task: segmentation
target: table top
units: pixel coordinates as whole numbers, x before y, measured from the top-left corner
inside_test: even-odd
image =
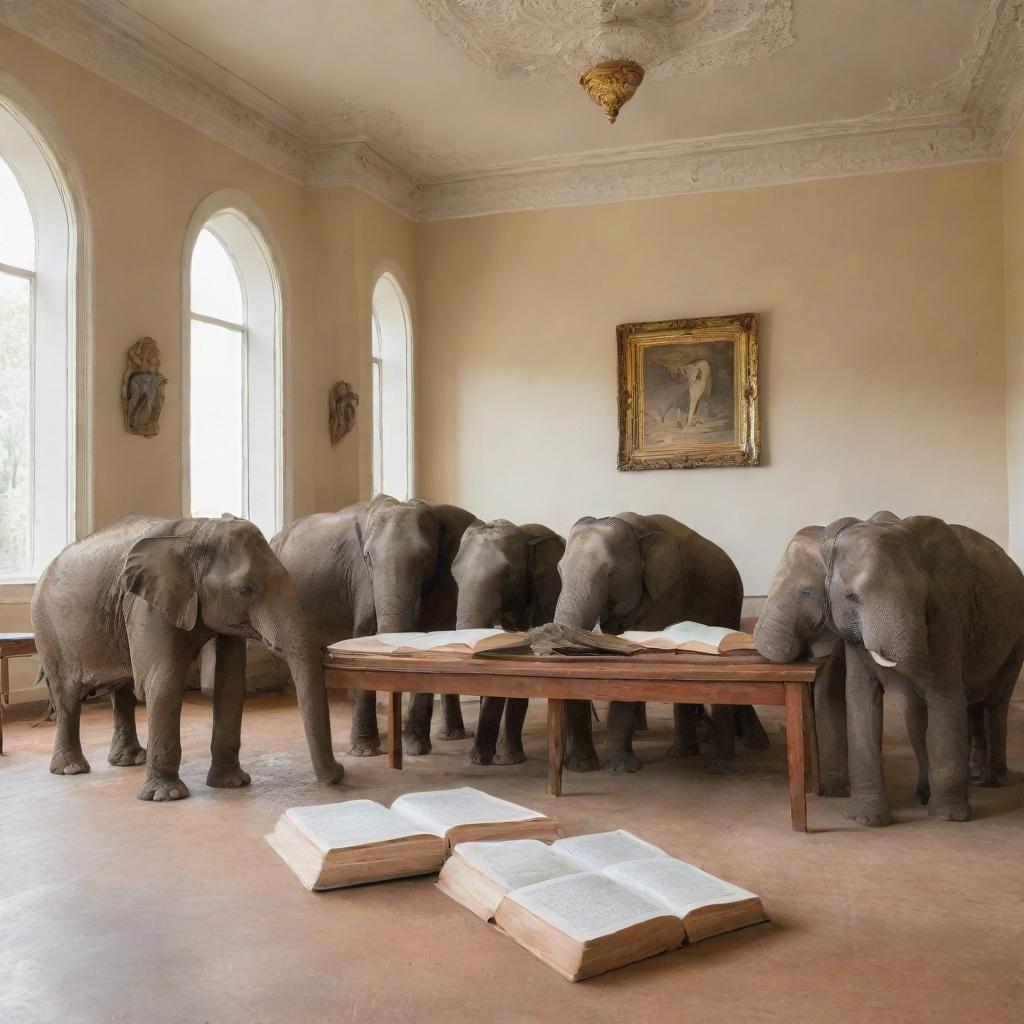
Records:
[[[31,633],[0,633],[0,656],[5,657],[32,655],[36,653],[35,635]]]
[[[354,672],[501,676],[512,675],[568,679],[713,681],[725,680],[755,683],[813,682],[819,664],[811,661],[781,664],[772,664],[755,652],[741,652],[725,655],[712,655],[683,652],[672,653],[652,652],[628,656],[542,656],[506,653],[480,656],[449,654],[385,655],[350,654],[327,650],[324,657],[325,670]]]

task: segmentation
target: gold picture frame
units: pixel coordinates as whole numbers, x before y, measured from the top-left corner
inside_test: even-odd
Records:
[[[746,314],[627,324],[617,326],[619,447],[617,468],[624,471],[760,465],[760,427],[758,393],[758,315]]]

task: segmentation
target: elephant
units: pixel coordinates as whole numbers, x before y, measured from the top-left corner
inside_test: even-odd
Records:
[[[313,514],[294,521],[272,538],[271,546],[289,572],[318,644],[324,645],[355,636],[453,628],[456,620],[457,589],[450,570],[463,534],[475,517],[461,508],[419,500],[399,501],[385,494],[334,512]],[[351,754],[370,757],[381,753],[374,691],[354,691],[351,741]],[[410,755],[429,754],[433,694],[414,694],[403,730],[403,750]],[[443,698],[442,740],[467,736],[457,695]]]
[[[573,526],[558,570],[563,584],[553,620],[558,623],[616,634],[629,630],[658,630],[680,621],[689,620],[739,629],[744,591],[738,571],[727,554],[710,541],[675,520],[663,515],[639,515],[628,512],[600,519],[585,516]],[[576,772],[599,768],[591,732],[589,704],[579,701],[567,701],[566,767]],[[641,766],[631,747],[636,710],[631,702],[612,702],[608,713],[609,767],[614,771],[636,771]],[[734,769],[735,717],[731,706],[713,706],[710,718],[711,732],[704,768],[715,773]],[[697,706],[679,704],[674,709],[675,737],[668,756],[697,754]],[[740,716],[748,745],[764,747],[768,739],[752,707],[744,707]]]
[[[845,644],[848,732],[851,794],[848,816],[865,825],[886,825],[892,821],[882,773],[881,740],[881,689],[910,691],[924,702],[924,748],[929,786],[928,815],[953,822],[971,819],[968,784],[972,771],[971,739],[974,734],[974,780],[984,785],[1000,785],[1006,777],[1006,730],[1009,702],[1024,659],[1024,574],[999,546],[976,531],[927,516],[916,516],[894,523],[861,523],[842,520],[829,526],[823,541],[826,601],[833,628]]]
[[[50,772],[69,775],[90,771],[80,743],[81,700],[91,691],[110,691],[115,728],[107,760],[118,766],[147,764],[146,779],[138,793],[139,799],[160,801],[186,798],[190,792],[180,777],[180,716],[188,668],[204,644],[214,638],[217,650],[209,787],[230,788],[247,785],[251,779],[239,764],[241,716],[244,697],[246,639],[258,639],[286,661],[295,682],[299,707],[316,776],[321,782],[339,784],[344,772],[333,753],[320,647],[312,640],[289,576],[256,526],[236,517],[166,519],[136,514],[120,520],[65,548],[43,572],[32,599],[32,618],[42,669],[56,714],[57,729]],[[135,730],[135,699],[146,699],[150,749],[142,749]]]
[[[813,693],[819,764],[819,795],[827,797],[845,797],[849,795],[849,780],[846,707],[846,668],[845,645],[833,629],[827,612],[824,583],[826,572],[823,550],[826,527],[812,524],[799,530],[790,541],[774,577],[754,631],[755,645],[762,656],[775,663],[793,662],[807,657],[823,658]],[[928,794],[927,762],[924,756],[924,703],[912,693],[903,695],[905,721],[919,764],[918,793],[926,803]],[[878,511],[868,519],[867,523],[898,523],[900,518],[890,511]],[[858,522],[853,517],[842,523]]]
[[[475,521],[465,530],[452,570],[458,588],[457,629],[486,628],[498,625],[505,629],[521,631],[552,621],[561,585],[557,567],[565,549],[565,540],[546,527],[536,524],[516,525],[501,519],[490,522]],[[481,702],[474,747],[470,754],[470,763],[509,765],[527,760],[522,743],[522,729],[528,707],[528,698],[483,697]],[[504,728],[499,742],[498,731],[504,713]]]

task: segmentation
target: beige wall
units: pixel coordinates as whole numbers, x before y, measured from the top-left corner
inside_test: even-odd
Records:
[[[543,522],[564,532],[578,516],[628,510],[672,514],[722,544],[740,566],[748,594],[763,594],[787,539],[802,525],[889,507],[899,514],[932,513],[974,526],[1005,544],[1007,537],[1001,170],[993,163],[716,194],[519,213],[428,224],[419,228],[419,490],[426,496],[460,503],[481,516]],[[758,468],[621,473],[616,470],[615,327],[618,323],[749,311],[760,313],[764,465]]]
[[[1009,551],[1019,563],[1024,563],[1024,124],[1017,128],[1004,154],[1004,220],[1007,411],[1007,471],[1009,495]]]
[[[131,511],[175,516],[181,512],[182,434],[181,424],[182,272],[185,235],[196,208],[208,195],[226,189],[242,191],[261,213],[286,285],[286,345],[292,409],[285,457],[290,459],[294,515],[348,504],[369,492],[370,470],[365,429],[331,449],[327,429],[327,392],[340,376],[357,384],[369,375],[369,308],[374,268],[389,259],[410,289],[414,282],[411,222],[354,189],[305,191],[87,71],[4,27],[0,31],[0,94],[5,78],[28,95],[56,133],[79,174],[91,231],[92,431],[90,450],[93,501],[89,521],[97,527]],[[129,436],[122,427],[119,394],[126,350],[144,334],[158,339],[169,384],[158,438]],[[28,588],[0,588],[0,629],[28,629]],[[13,687],[28,687],[36,671],[27,660],[13,664]],[[359,422],[367,423],[372,410],[364,402]]]

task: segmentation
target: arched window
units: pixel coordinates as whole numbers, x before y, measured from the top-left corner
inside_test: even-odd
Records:
[[[6,582],[36,579],[48,562],[72,539],[74,531],[74,354],[76,226],[64,183],[50,155],[32,128],[0,101],[0,578]]]
[[[411,377],[411,331],[408,307],[398,282],[387,272],[378,278],[373,292],[371,333],[372,351],[373,457],[373,494],[385,493],[402,500],[412,497],[412,400]]]
[[[214,518],[227,512],[253,520],[269,538],[282,524],[281,451],[281,290],[264,242],[253,224],[237,211],[229,209],[207,219],[195,239],[190,260],[189,415],[189,515]]]

